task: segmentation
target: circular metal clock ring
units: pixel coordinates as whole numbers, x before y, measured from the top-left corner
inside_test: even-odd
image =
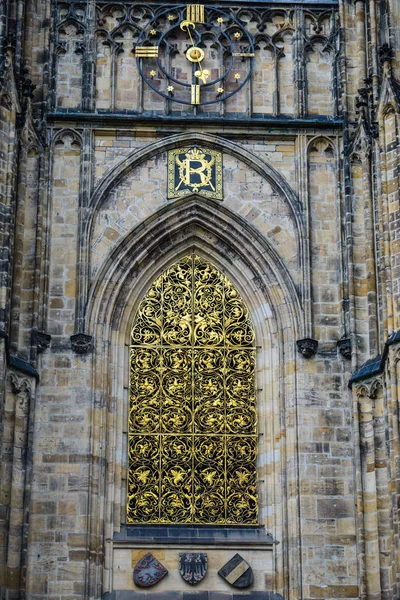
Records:
[[[211,71],[206,63],[205,67],[201,64],[203,60],[207,61],[204,50],[199,47],[201,36],[193,21],[183,18],[180,22],[171,26],[158,37],[157,47],[172,48],[168,38],[178,28],[187,33],[192,45],[184,51],[186,59],[193,64],[193,74],[194,78],[191,83],[177,79],[166,68],[157,49],[154,53],[150,52],[147,56],[152,56],[156,59],[158,69],[167,80],[168,88],[168,94],[160,89],[158,85],[154,82],[146,75],[143,68],[141,55],[137,53],[136,60],[139,72],[142,77],[150,88],[159,95],[170,101],[185,105],[197,104],[202,105],[208,105],[227,100],[242,89],[250,79],[254,64],[254,43],[251,35],[237,18],[221,9],[211,5],[204,5],[204,9],[213,16],[212,21],[216,21],[215,12],[222,16],[218,19],[218,25],[213,22],[205,23],[208,28],[212,28],[220,38],[225,40],[226,48],[230,55],[228,64],[221,65],[220,70],[221,75],[212,81],[208,81]],[[173,93],[174,89],[170,82],[175,83],[184,89],[195,88],[199,90],[212,87],[225,80],[234,67],[236,57],[248,57],[250,66],[240,82],[240,73],[235,74],[236,88],[226,93],[221,93],[225,90],[218,88],[218,96],[212,100],[200,101],[200,97],[194,101],[189,101]],[[142,47],[143,42],[148,44],[146,31],[151,28],[150,34],[155,36],[161,18],[167,15],[173,8],[181,15],[188,5],[184,4],[168,8],[162,11],[148,21],[139,35],[136,46]],[[245,50],[241,47],[238,52],[231,37],[232,27],[241,31],[241,42],[246,44]],[[219,25],[221,22],[229,23],[229,27],[225,27],[224,31]],[[142,48],[153,48],[154,46],[147,45]],[[235,34],[236,40],[240,39],[239,34]],[[203,20],[199,23],[204,24]]]
[[[183,87],[190,88],[192,84],[181,81],[168,72],[163,65],[159,56],[158,55],[157,62],[159,70],[171,81]],[[223,80],[230,72],[233,68],[234,64],[234,59],[232,55],[230,62],[226,67],[224,73],[218,78],[206,84],[203,84],[203,87],[208,87],[216,84]],[[159,38],[159,47],[164,43],[168,43],[166,37],[181,25],[177,24],[171,27]],[[171,98],[155,88],[152,85],[142,71],[139,61],[137,61],[139,70],[142,76],[146,81],[146,83],[160,95],[171,100]],[[218,27],[214,27],[227,41],[231,50],[231,54],[233,54],[234,45],[228,35]],[[247,79],[232,93],[236,93],[246,83]],[[190,102],[180,101],[179,102],[185,104],[190,104]],[[148,27],[151,25],[152,21],[150,21],[147,26]],[[202,50],[198,46],[194,46],[200,50]],[[198,35],[195,29],[194,34]]]

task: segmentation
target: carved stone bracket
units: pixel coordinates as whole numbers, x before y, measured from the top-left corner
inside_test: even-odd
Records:
[[[50,345],[51,339],[51,335],[43,332],[37,332],[36,337],[37,350],[39,354],[40,353],[44,352]]]
[[[32,391],[31,384],[28,379],[19,377],[14,373],[9,373],[9,382],[10,380],[12,390],[14,394],[24,393],[31,394]]]
[[[363,382],[359,385],[353,387],[359,402],[362,402],[364,398],[371,399],[375,399],[381,394],[384,387],[382,377],[377,377]]]
[[[32,389],[30,381],[28,379],[19,377],[14,373],[9,373],[9,380],[13,394],[17,397],[20,408],[23,414],[27,414],[30,399],[32,394]]]
[[[341,338],[337,343],[337,347],[338,345],[339,352],[345,359],[350,360],[351,358],[352,351],[351,346],[351,342],[350,338]]]
[[[72,350],[77,354],[81,355],[90,353],[93,349],[93,336],[86,334],[82,333],[78,333],[70,336]]]
[[[316,354],[318,347],[318,341],[311,338],[304,338],[296,342],[298,352],[306,358],[310,358]]]

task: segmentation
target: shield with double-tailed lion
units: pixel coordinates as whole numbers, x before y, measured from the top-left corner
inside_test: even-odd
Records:
[[[166,568],[150,553],[148,553],[139,560],[134,569],[133,574],[133,578],[136,585],[140,587],[149,587],[154,585],[160,581],[168,572]]]

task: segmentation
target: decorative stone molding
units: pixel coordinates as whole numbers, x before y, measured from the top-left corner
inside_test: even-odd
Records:
[[[76,354],[84,355],[90,353],[93,349],[93,336],[87,334],[81,333],[77,333],[70,337],[72,349]]]
[[[306,358],[310,358],[316,354],[318,347],[318,341],[311,338],[304,338],[296,341],[297,349],[300,354]]]
[[[30,399],[32,394],[32,389],[31,384],[29,380],[25,378],[19,377],[14,373],[9,373],[9,380],[13,394],[16,396],[19,404],[19,407],[23,414],[27,414]]]
[[[350,360],[351,358],[352,351],[350,338],[341,338],[337,343],[337,347],[338,345],[339,352],[345,359]]]
[[[384,387],[382,377],[377,377],[379,378],[374,379],[370,385],[369,388],[369,396],[374,399],[378,397],[383,391]]]
[[[365,397],[369,397],[369,390],[366,384],[363,383],[363,384],[355,386],[353,389],[357,397],[358,401],[360,400],[358,399]]]
[[[365,380],[358,385],[354,386],[354,390],[358,399],[363,398],[374,399],[382,392],[383,388],[383,382],[381,377],[377,377],[366,382]]]
[[[65,128],[56,132],[54,136],[53,143],[54,146],[59,145],[57,144],[64,146],[69,149],[77,149],[82,147],[82,137],[80,133],[76,130],[69,128]]]
[[[15,373],[11,372],[9,375],[9,382],[10,380],[12,390],[14,394],[26,393],[31,394],[32,390],[30,381],[27,379],[22,377],[18,377]]]
[[[3,106],[8,110],[15,110],[18,114],[21,110],[21,108],[19,100],[17,87],[14,74],[14,50],[10,44],[6,50],[4,65],[3,69],[4,75],[0,80],[0,105]]]
[[[38,154],[43,152],[43,146],[36,129],[34,123],[32,111],[32,101],[30,97],[27,97],[26,100],[25,119],[24,124],[22,128],[21,135],[21,140],[23,143],[23,147],[25,151],[35,150]]]
[[[47,348],[49,348],[51,340],[51,335],[43,332],[37,332],[36,337],[37,350],[39,354],[40,353],[44,352]]]

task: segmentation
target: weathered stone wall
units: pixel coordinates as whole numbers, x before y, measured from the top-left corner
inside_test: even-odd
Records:
[[[132,565],[148,549],[172,571],[163,584],[148,591],[148,600],[168,591],[185,600],[190,589],[177,574],[177,554],[189,548],[209,552],[210,572],[198,590],[233,594],[215,572],[237,551],[250,561],[256,573],[253,587],[236,595],[275,592],[289,600],[352,598],[393,600],[399,596],[400,554],[398,544],[399,460],[399,296],[400,292],[399,199],[399,12],[396,1],[286,5],[230,6],[255,38],[255,64],[251,83],[227,101],[207,108],[177,105],[153,92],[139,77],[134,49],[141,28],[157,9],[154,5],[24,1],[0,3],[0,270],[0,598],[35,600],[121,599],[142,597],[132,583]],[[194,249],[227,273],[247,303],[257,334],[257,379],[260,433],[258,455],[260,522],[276,541],[256,544],[244,535],[231,545],[190,543],[169,532],[169,541],[142,539],[125,525],[130,331],[138,304],[154,279],[177,258]],[[197,193],[178,200],[167,200],[167,151],[194,143],[223,153],[223,201],[210,200]],[[214,70],[222,60],[215,40],[205,36],[203,42]],[[171,54],[174,68],[189,76],[182,49]]]

